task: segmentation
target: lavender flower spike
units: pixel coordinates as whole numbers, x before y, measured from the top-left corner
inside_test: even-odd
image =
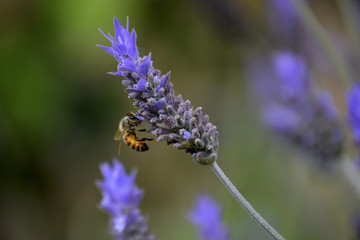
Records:
[[[189,215],[189,221],[197,228],[200,238],[198,239],[207,240],[229,240],[229,233],[222,223],[222,210],[214,200],[208,195],[201,195],[197,197],[195,205]]]
[[[198,163],[205,165],[213,163],[217,159],[218,139],[218,132],[213,124],[209,122],[209,115],[203,115],[201,107],[193,109],[189,100],[184,101],[181,95],[175,96],[173,85],[170,81],[170,72],[161,76],[160,70],[154,68],[151,59],[151,55],[140,57],[136,43],[136,35],[135,30],[129,31],[129,22],[127,18],[126,28],[123,27],[115,17],[114,21],[115,31],[115,36],[102,34],[111,42],[112,47],[99,46],[105,51],[115,57],[118,62],[117,71],[110,74],[126,78],[121,83],[126,87],[125,92],[127,92],[129,98],[135,101],[133,105],[139,109],[138,114],[142,117],[144,121],[150,124],[147,128],[147,131],[151,131],[157,142],[164,141],[179,149],[185,149],[188,153],[192,154],[193,159]]]
[[[133,171],[131,174],[127,175],[121,163],[114,159],[113,163],[113,167],[106,163],[103,164],[99,167],[104,178],[104,181],[96,183],[102,192],[102,199],[99,207],[111,215],[111,232],[115,239],[120,240],[154,240],[155,236],[149,233],[147,227],[147,219],[141,215],[138,206],[144,193],[135,185],[134,181],[137,173]]]
[[[289,51],[280,51],[273,55],[269,64],[261,63],[252,71],[251,80],[253,80],[254,88],[256,94],[262,104],[262,115],[265,124],[285,140],[313,155],[318,163],[321,165],[335,161],[341,155],[344,141],[344,135],[340,125],[339,117],[335,106],[332,102],[330,93],[324,90],[320,91],[312,84],[310,73],[303,59]]]

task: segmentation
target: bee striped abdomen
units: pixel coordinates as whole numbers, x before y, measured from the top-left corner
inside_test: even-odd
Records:
[[[136,134],[132,132],[130,132],[124,136],[124,142],[131,148],[138,151],[145,151],[149,149],[147,145],[144,141],[138,141],[136,138]]]

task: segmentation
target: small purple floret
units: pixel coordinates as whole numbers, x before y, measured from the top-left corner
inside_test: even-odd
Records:
[[[191,133],[187,131],[185,131],[182,136],[186,139],[190,139],[189,138],[191,135]]]

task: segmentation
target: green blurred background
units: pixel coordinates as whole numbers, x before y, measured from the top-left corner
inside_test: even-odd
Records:
[[[351,239],[355,236],[351,221],[359,202],[340,174],[323,174],[309,165],[294,159],[299,157],[286,146],[279,145],[258,123],[244,76],[245,61],[251,50],[262,51],[261,36],[266,35],[266,1],[234,0],[221,2],[201,0],[192,1],[140,0],[79,1],[5,0],[0,3],[0,216],[0,240],[34,239],[38,240],[49,239],[87,240],[112,239],[108,233],[108,215],[97,208],[101,196],[94,182],[101,177],[98,167],[101,162],[113,160],[117,153],[117,143],[112,139],[119,120],[130,110],[135,111],[123,90],[121,79],[105,73],[116,70],[116,61],[95,44],[109,45],[98,29],[113,34],[113,17],[117,17],[123,25],[130,16],[130,28],[137,29],[139,50],[145,54],[151,51],[155,67],[163,72],[172,71],[171,78],[176,91],[191,101],[194,107],[201,106],[220,132],[219,164],[254,207],[288,239]],[[143,213],[149,217],[150,230],[160,239],[196,239],[195,229],[185,220],[197,193],[208,192],[224,207],[224,221],[232,230],[233,239],[270,239],[233,199],[209,168],[192,163],[191,156],[162,143],[150,143],[150,151],[141,154],[123,146],[120,158],[128,170],[138,168],[137,185],[146,191],[141,207]],[[338,26],[336,5],[331,1],[319,1],[315,7],[323,23]]]

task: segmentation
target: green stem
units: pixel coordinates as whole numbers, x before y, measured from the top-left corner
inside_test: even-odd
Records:
[[[291,0],[293,4],[299,15],[300,20],[303,24],[305,28],[309,31],[310,35],[314,38],[327,56],[330,61],[336,70],[339,76],[347,85],[351,85],[353,81],[353,76],[344,58],[330,38],[326,32],[309,8],[305,1],[301,0]]]
[[[360,177],[359,173],[352,162],[349,158],[345,156],[341,161],[342,165],[343,174],[344,174],[346,180],[347,180],[351,187],[353,191],[354,191],[358,198],[360,198]]]
[[[340,10],[341,18],[343,19],[343,23],[346,35],[349,39],[349,45],[352,51],[348,53],[352,60],[353,69],[360,69],[360,65],[359,61],[360,57],[360,32],[359,17],[357,8],[357,4],[352,0],[337,0],[337,4]],[[359,79],[354,79],[357,80]]]
[[[212,169],[219,178],[234,197],[241,205],[254,220],[265,230],[275,239],[280,240],[285,240],[266,220],[261,217],[261,216],[251,205],[241,194],[228,178],[221,169],[216,162],[215,160],[211,165]]]

